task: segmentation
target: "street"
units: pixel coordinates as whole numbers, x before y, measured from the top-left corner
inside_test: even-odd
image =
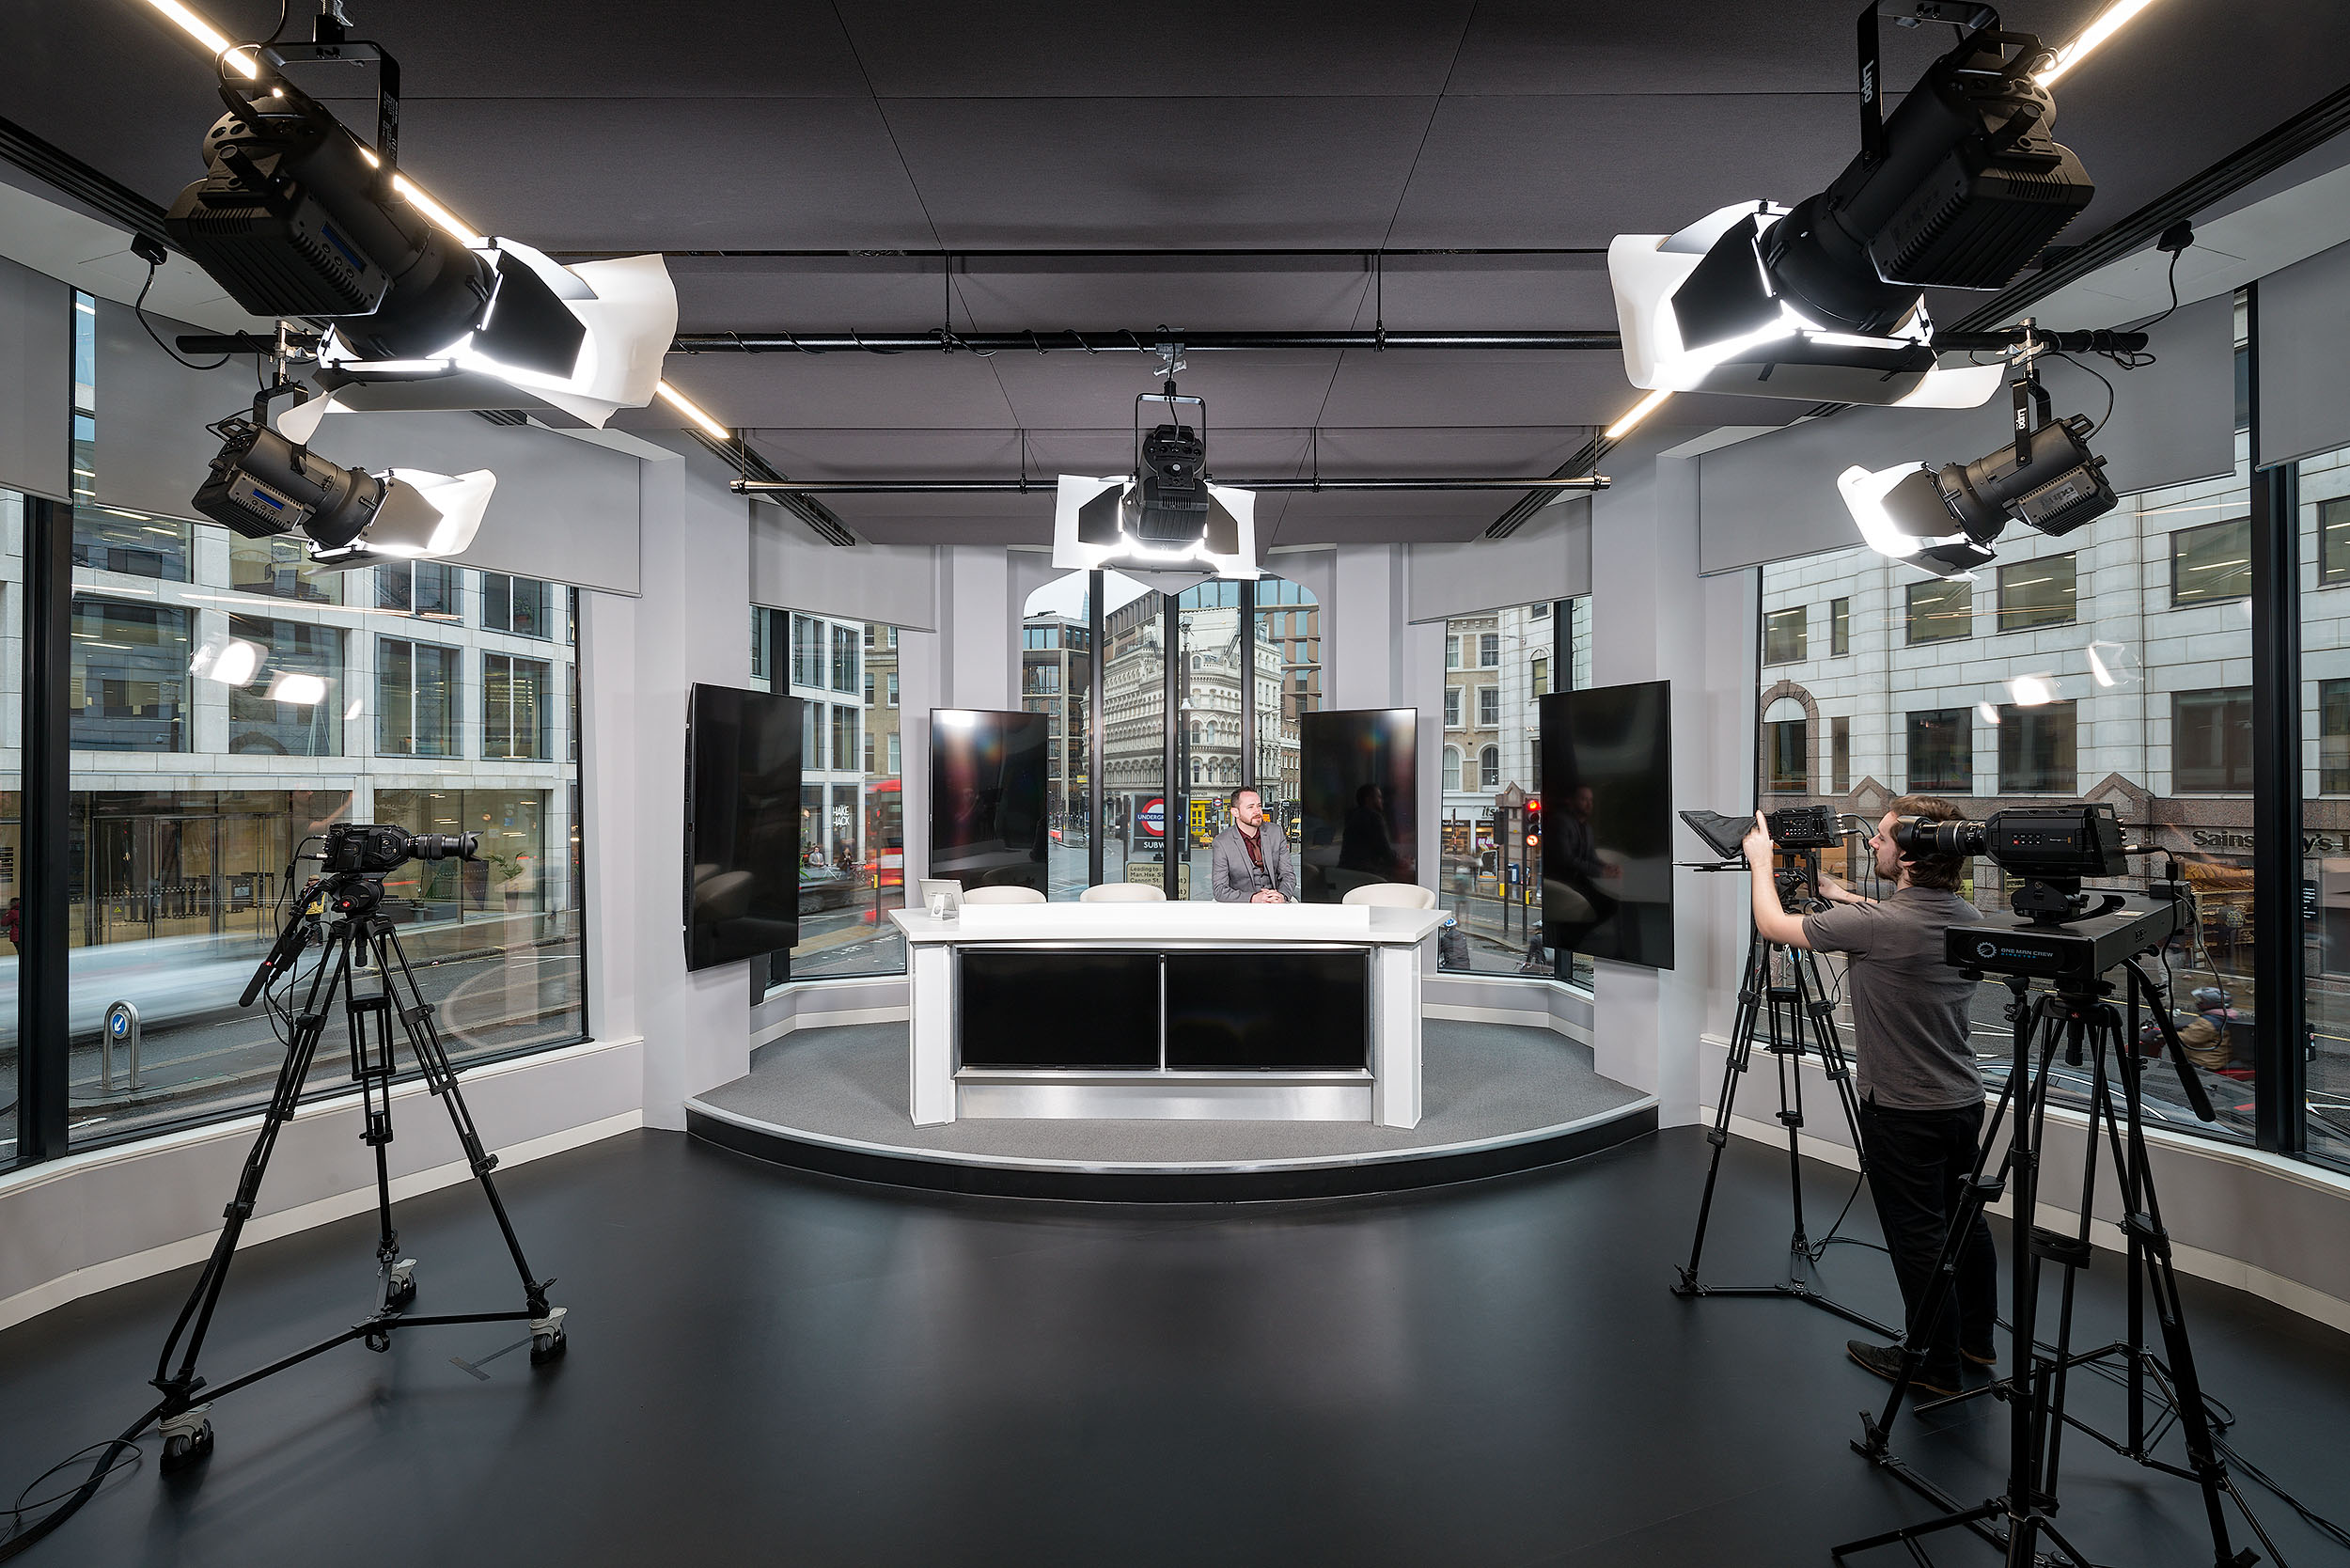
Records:
[[[76,1138],[102,1126],[108,1136],[227,1104],[258,1105],[280,1068],[287,1048],[273,1029],[272,1016],[258,1003],[249,1010],[220,1010],[144,1031],[138,1089],[129,1089],[127,1054],[117,1050],[114,1093],[103,1090],[103,1054],[98,1039],[76,1040],[70,1053],[70,1123]],[[580,948],[574,938],[533,946],[415,965],[418,990],[433,1005],[446,1049],[457,1062],[537,1041],[570,1037],[582,1032]],[[331,1017],[308,1081],[329,1089],[348,1081],[349,1066],[342,1018]],[[414,1062],[400,1039],[395,1052],[401,1072],[414,1071]],[[311,950],[297,979],[306,990],[318,949]],[[372,972],[363,972],[358,983],[373,990]]]

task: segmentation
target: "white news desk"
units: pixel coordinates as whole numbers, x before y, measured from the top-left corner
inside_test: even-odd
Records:
[[[909,946],[911,1117],[916,1125],[983,1117],[1361,1121],[1409,1129],[1421,1118],[1420,947],[1443,923],[1441,911],[1355,905],[1269,905],[1172,902],[969,905],[956,920],[937,921],[920,909],[890,912]]]

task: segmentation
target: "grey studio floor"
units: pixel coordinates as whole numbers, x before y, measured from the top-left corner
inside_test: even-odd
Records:
[[[910,1564],[1824,1564],[1829,1544],[1921,1515],[1924,1505],[1846,1447],[1882,1387],[1842,1360],[1843,1323],[1791,1301],[1678,1300],[1666,1287],[1687,1239],[1707,1146],[1683,1127],[1559,1168],[1396,1199],[1167,1210],[923,1196],[790,1173],[664,1132],[634,1133],[504,1173],[516,1225],[572,1315],[569,1359],[534,1372],[505,1325],[417,1332],[380,1356],[352,1345],[237,1395],[218,1407],[219,1449],[202,1473],[165,1480],[149,1460],[25,1559],[30,1563],[277,1565]],[[2252,1297],[2188,1280],[2186,1294],[2210,1387],[2234,1409],[2236,1445],[2322,1513],[2350,1517],[2350,1340]],[[156,1345],[191,1278],[185,1270],[89,1297],[0,1335],[0,1478],[8,1493],[67,1450],[115,1430],[140,1406]],[[256,1247],[242,1257],[207,1365],[225,1373],[350,1321],[370,1291],[371,1221],[363,1217]],[[2060,1519],[2101,1564],[2210,1563],[2192,1489],[2075,1442]],[[408,1203],[403,1241],[423,1262],[421,1311],[504,1304],[512,1289],[478,1193],[466,1186]],[[1708,1268],[1716,1280],[1772,1278],[1786,1240],[1784,1156],[1733,1141]],[[1982,1400],[1965,1418],[1903,1424],[1901,1449],[1962,1498],[1996,1490],[2003,1408]],[[1836,1247],[1828,1278],[1855,1305],[1889,1313],[1894,1297],[1881,1254]],[[2248,1489],[2292,1563],[2340,1560],[2279,1501]],[[2113,1327],[2119,1273],[2103,1258],[2085,1286],[2089,1329]],[[1806,1172],[1821,1212],[1832,1215],[1851,1178],[1825,1165]],[[1993,1562],[1989,1548],[1961,1537],[1934,1546],[1935,1563]],[[2109,1415],[2117,1403],[2092,1380],[2079,1408]],[[1847,1231],[1873,1236],[1864,1199]]]

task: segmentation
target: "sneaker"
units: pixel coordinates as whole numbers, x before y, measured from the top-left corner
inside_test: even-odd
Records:
[[[1986,1368],[1996,1368],[1998,1364],[1998,1356],[1996,1347],[1980,1352],[1963,1347],[1961,1353],[1967,1362]]]
[[[1899,1348],[1877,1345],[1856,1340],[1847,1341],[1847,1350],[1851,1359],[1868,1371],[1889,1382],[1900,1380],[1904,1357]],[[1923,1368],[1912,1378],[1910,1387],[1916,1394],[1948,1398],[1960,1392],[1957,1375],[1937,1373]]]

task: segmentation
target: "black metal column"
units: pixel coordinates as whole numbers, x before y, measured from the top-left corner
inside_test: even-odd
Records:
[[[1240,715],[1243,753],[1239,776],[1240,785],[1258,790],[1261,799],[1263,788],[1258,773],[1259,742],[1255,723],[1256,626],[1255,581],[1243,581],[1239,586],[1241,662]]]
[[[1160,837],[1165,898],[1171,902],[1180,899],[1180,859],[1175,847],[1183,840],[1179,825],[1186,796],[1178,780],[1183,756],[1180,725],[1182,639],[1178,595],[1160,593],[1158,597],[1162,624],[1163,701],[1162,725],[1162,831]]]
[[[2297,470],[2288,464],[2255,471],[2251,485],[2251,530],[2253,693],[2254,999],[2258,1021],[2254,1048],[2256,1132],[2259,1148],[2297,1156],[2305,1149],[2305,1030],[2301,701]]]
[[[70,851],[70,678],[72,509],[63,503],[27,496],[24,509],[25,610],[24,741],[22,751],[24,897],[18,994],[20,1047],[19,1152],[25,1161],[57,1158],[67,1152],[69,1054],[68,991]]]
[[[2261,469],[2260,289],[2256,282],[2247,288],[2249,368],[2249,447],[2254,465],[2250,490],[2251,634],[2253,674],[2254,1002],[2258,1020],[2254,1044],[2256,1141],[2264,1150],[2298,1155],[2305,1146],[2303,1044],[2306,1014],[2301,886],[2303,865],[2299,573],[2297,470],[2292,463]]]
[[[1099,886],[1104,882],[1104,660],[1105,651],[1104,573],[1098,568],[1088,572],[1089,666],[1087,681],[1088,845],[1089,851],[1088,886]]]

